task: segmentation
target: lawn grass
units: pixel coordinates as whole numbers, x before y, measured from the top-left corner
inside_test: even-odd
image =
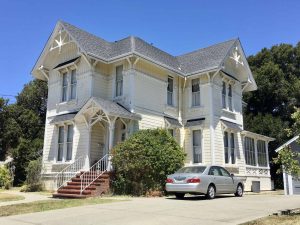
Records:
[[[240,224],[243,225],[300,225],[300,215],[298,214],[299,215],[281,216],[276,216],[274,215],[266,217],[252,221],[246,223]]]
[[[0,202],[14,201],[26,199],[22,196],[13,194],[4,193],[0,193]]]
[[[76,199],[49,200],[38,201],[27,203],[17,204],[5,206],[1,206],[0,209],[0,217],[20,214],[38,212],[46,211],[50,210],[66,208],[80,206],[89,205],[100,204],[116,202],[121,201],[126,201],[125,199],[123,200],[112,199],[106,198],[101,198],[97,197],[99,198]]]

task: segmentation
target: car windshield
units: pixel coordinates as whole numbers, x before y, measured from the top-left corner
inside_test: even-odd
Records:
[[[205,166],[194,166],[192,167],[184,167],[178,170],[176,173],[203,173],[206,168]]]

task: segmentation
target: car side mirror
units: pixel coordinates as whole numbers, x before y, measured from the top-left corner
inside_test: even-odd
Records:
[[[232,178],[233,176],[234,178],[234,174],[230,174]]]

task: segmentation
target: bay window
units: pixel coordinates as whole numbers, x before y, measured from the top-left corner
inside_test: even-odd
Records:
[[[261,166],[266,167],[268,163],[267,160],[267,154],[268,154],[266,150],[266,148],[265,141],[259,140],[257,142],[257,151],[258,161],[258,165]]]
[[[255,152],[254,139],[249,137],[245,137],[244,141],[245,157],[246,164],[249,165],[255,166],[256,165]]]

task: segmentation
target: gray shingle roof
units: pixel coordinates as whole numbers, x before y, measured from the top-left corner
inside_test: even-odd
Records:
[[[237,40],[238,39],[234,39],[205,48],[197,50],[193,52],[178,56],[174,56],[155,47],[141,39],[140,38],[131,36],[115,42],[109,42],[94,35],[80,29],[63,21],[60,22],[65,29],[75,40],[86,53],[105,61],[109,61],[117,57],[128,54],[136,54],[179,73],[182,75],[187,76],[194,73],[218,68],[223,60],[227,55],[228,52]]]
[[[206,118],[199,118],[195,119],[187,120],[187,121],[184,127],[189,127],[201,125],[204,123],[205,119]]]
[[[177,127],[181,127],[183,126],[179,123],[178,119],[173,118],[165,116],[164,115],[165,120],[172,126]]]
[[[98,104],[100,108],[104,110],[108,115],[116,116],[124,118],[133,119],[140,119],[140,116],[127,110],[126,108],[119,104],[115,102],[108,100],[103,99],[98,97],[93,97],[92,99]]]
[[[229,129],[235,130],[238,131],[242,131],[241,125],[231,122],[225,120],[221,120],[221,121],[224,125],[226,127]]]
[[[77,113],[78,112],[73,112],[71,113],[63,114],[59,115],[49,118],[50,120],[51,118],[50,124],[53,124],[65,121],[68,121],[73,120]]]

